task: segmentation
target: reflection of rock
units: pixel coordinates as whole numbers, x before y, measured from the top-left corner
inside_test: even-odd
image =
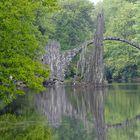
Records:
[[[82,90],[78,91],[77,95],[81,94],[82,98],[81,100],[83,100],[83,101],[86,106],[84,107],[86,107],[86,111],[90,111],[92,113],[93,117],[93,121],[95,130],[96,130],[97,140],[105,140],[106,138],[106,128],[104,114],[104,92],[102,88],[98,88],[86,87],[85,91]],[[82,110],[85,108],[81,107],[81,111]],[[87,115],[87,112],[86,113]]]
[[[47,116],[50,123],[55,126],[58,125],[60,125],[63,116],[67,116],[79,119],[83,121],[85,125],[87,124],[87,120],[86,118],[87,112],[90,110],[86,110],[86,104],[85,104],[83,99],[81,104],[78,102],[76,94],[78,93],[73,93],[72,96],[77,100],[76,102],[76,106],[73,105],[73,100],[71,104],[71,101],[69,99],[71,96],[71,94],[69,98],[68,99],[68,96],[65,92],[65,88],[62,84],[61,86],[59,85],[60,86],[55,86],[48,88],[48,89],[47,93],[38,94],[36,98],[36,103],[38,110],[42,113]]]
[[[63,115],[66,116],[64,115],[68,116],[72,116],[74,112],[75,113],[76,113],[73,109],[72,111],[72,106],[68,100],[65,93],[65,88],[62,86],[58,86],[60,87],[53,87],[48,89],[47,93],[38,94],[36,100],[37,98],[36,102],[38,110],[45,115],[47,115],[48,119],[51,124],[55,126],[60,124],[62,120]]]
[[[105,131],[106,128],[104,114],[104,100],[103,91],[98,89],[97,88],[96,92],[94,92],[93,96],[92,100],[93,98],[93,113],[95,120],[94,119],[95,125],[95,126],[97,134],[97,139],[100,140],[105,140],[106,138],[105,132],[106,130]]]
[[[38,94],[36,97],[36,101],[37,109],[42,113],[48,117],[48,121],[49,121],[51,125],[56,126],[61,124],[63,116],[71,117],[73,118],[82,120],[84,124],[87,129],[92,126],[96,129],[97,136],[98,140],[105,140],[105,131],[104,112],[104,98],[103,94],[104,94],[102,89],[94,89],[90,87],[85,88],[81,90],[68,88],[69,89],[65,91],[66,88],[65,87],[61,85],[62,86],[53,87],[49,88],[46,93]],[[89,120],[88,116],[89,112],[91,114],[93,114],[93,119]],[[92,120],[92,124],[91,122]],[[94,127],[93,125],[94,123]]]

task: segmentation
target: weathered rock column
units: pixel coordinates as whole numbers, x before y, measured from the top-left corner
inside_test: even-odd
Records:
[[[51,41],[53,40],[49,41],[46,47],[46,51],[47,51],[46,55],[43,56],[43,63],[44,63],[50,66],[51,73],[50,78],[51,80],[56,79],[60,81],[63,81],[64,79],[64,69],[62,65],[61,54],[60,50],[60,46],[59,42],[55,41]]]
[[[94,41],[95,48],[93,54],[92,61],[91,59],[92,63],[92,71],[91,82],[96,85],[100,85],[104,84],[104,71],[103,56],[103,40],[104,24],[104,18],[103,13],[102,13],[98,15],[97,18],[97,24],[95,36]]]
[[[47,53],[42,57],[42,59],[43,63],[49,65],[50,67],[51,74],[50,77],[51,80],[64,81],[65,75],[65,73],[70,63],[75,55],[80,52],[82,48],[81,47],[79,48],[74,48],[74,49],[63,52],[61,50],[60,43],[56,41],[52,40],[50,40],[47,45],[46,48]]]

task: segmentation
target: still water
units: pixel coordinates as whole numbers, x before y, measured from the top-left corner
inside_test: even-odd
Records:
[[[0,111],[0,140],[65,140],[140,140],[140,84],[130,83],[124,83],[122,84],[111,84],[106,87],[102,88],[82,87],[62,86],[64,85],[48,88],[45,92],[38,94],[26,94],[26,96],[21,96],[15,101],[11,104]]]

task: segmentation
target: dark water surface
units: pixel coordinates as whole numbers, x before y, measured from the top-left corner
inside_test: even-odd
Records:
[[[80,87],[75,88],[71,86],[58,86],[49,88],[44,92],[40,94],[27,94],[26,96],[20,97],[13,103],[0,111],[0,140],[40,140],[140,140],[140,84],[131,83],[123,84],[111,84],[104,88]]]

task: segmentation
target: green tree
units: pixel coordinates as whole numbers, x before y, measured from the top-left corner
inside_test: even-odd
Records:
[[[82,43],[87,39],[93,38],[93,33],[95,28],[94,15],[94,5],[90,2],[87,0],[76,0],[78,1],[72,0],[67,0],[63,1],[60,1],[61,5],[61,10],[55,15],[54,19],[55,27],[56,25],[54,36],[53,34],[51,38],[55,39],[59,41],[62,47],[62,49],[68,49],[76,47]]]
[[[48,11],[52,12],[56,5],[56,0],[50,1],[46,1],[48,0],[43,1],[35,0],[37,1],[27,0],[1,0],[0,3],[0,59],[0,99],[4,98],[4,101],[9,102],[14,98],[16,94],[20,94],[24,93],[24,90],[18,86],[19,82],[29,88],[40,92],[43,88],[42,83],[49,75],[49,68],[40,63],[40,57],[42,53],[43,47],[43,41],[50,33],[43,35],[39,28],[39,25],[37,21],[39,17],[38,13],[40,12]],[[43,19],[43,14],[42,17]]]
[[[138,30],[138,23],[137,21],[139,16],[138,7],[138,3],[133,3],[128,1],[114,0],[104,0],[103,4],[105,11],[105,19],[106,25],[105,36],[115,36],[120,37],[137,42],[138,42],[139,35]],[[110,41],[105,43],[105,59],[107,71],[107,75],[110,75],[109,79],[111,77],[116,79],[124,77],[125,78],[131,78],[140,75],[139,70],[139,65],[140,52],[136,49],[133,48],[133,47],[123,43],[119,43],[111,42]]]

